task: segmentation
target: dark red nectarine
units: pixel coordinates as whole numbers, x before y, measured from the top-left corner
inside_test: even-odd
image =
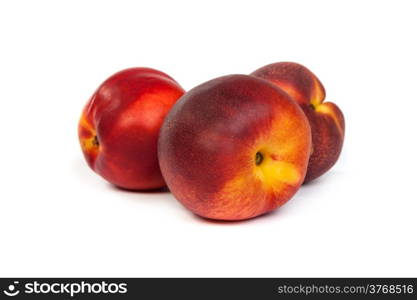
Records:
[[[342,112],[337,105],[331,102],[323,102],[325,98],[325,90],[322,84],[316,76],[309,70],[305,67],[299,64],[290,62],[281,62],[265,66],[255,71],[251,75],[268,80],[284,90],[299,104],[308,118],[311,127],[313,148],[305,180],[307,182],[319,177],[331,168],[335,164],[338,159],[342,149],[344,138],[345,126],[344,117]]]

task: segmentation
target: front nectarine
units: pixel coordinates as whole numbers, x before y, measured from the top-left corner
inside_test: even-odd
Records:
[[[168,114],[161,129],[158,147],[158,155],[162,173],[170,190],[183,205],[196,214],[207,218],[221,220],[241,220],[251,218],[271,211],[282,205],[292,197],[304,180],[311,148],[311,135],[308,121],[301,109],[285,92],[265,80],[245,75],[231,75],[209,81],[192,89],[179,100]]]

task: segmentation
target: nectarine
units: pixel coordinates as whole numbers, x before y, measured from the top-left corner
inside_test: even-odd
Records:
[[[78,129],[80,144],[86,160],[91,168],[107,180],[117,186],[128,189],[153,189],[163,187],[165,184],[158,165],[157,156],[157,140],[163,120],[170,109],[179,97],[183,95],[184,91],[176,81],[167,75],[157,70],[146,68],[132,68],[118,72],[103,82],[92,96],[83,110]]]
[[[311,135],[308,121],[301,109],[286,93],[268,81],[247,75],[231,75],[212,80],[197,86],[181,97],[168,114],[162,126],[159,139],[158,154],[161,171],[171,192],[184,206],[196,214],[207,218],[221,220],[241,220],[251,218],[271,211],[282,205],[292,197],[304,180],[311,149]]]
[[[325,98],[325,90],[322,84],[316,76],[309,70],[305,67],[299,64],[290,62],[281,62],[265,66],[255,71],[251,75],[268,80],[284,90],[299,104],[308,118],[311,127],[313,148],[308,167],[305,182],[310,181],[320,176],[330,169],[335,164],[338,159],[342,149],[344,137],[345,127],[344,117],[342,111],[333,102],[323,102]]]

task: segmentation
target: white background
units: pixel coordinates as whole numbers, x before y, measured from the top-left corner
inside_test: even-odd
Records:
[[[417,10],[414,1],[212,1],[2,1],[0,5],[0,238],[0,276],[417,276],[416,122],[417,104]],[[338,164],[323,177],[302,188],[289,203],[274,213],[245,222],[221,223],[205,221],[189,213],[168,193],[138,193],[118,191],[91,171],[84,162],[78,143],[76,128],[82,107],[99,84],[114,72],[127,67],[146,66],[159,69],[171,75],[187,89],[212,78],[231,73],[249,73],[266,64],[282,60],[302,63],[316,73],[327,89],[327,99],[338,104],[345,114],[347,130],[344,149]]]

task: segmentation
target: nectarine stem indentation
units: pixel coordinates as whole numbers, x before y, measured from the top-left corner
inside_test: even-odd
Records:
[[[98,136],[97,138],[96,134],[92,140],[92,145],[96,147],[100,146],[99,145]]]
[[[264,158],[262,154],[259,152],[257,152],[255,157],[255,161],[256,165],[260,165],[262,162]]]

